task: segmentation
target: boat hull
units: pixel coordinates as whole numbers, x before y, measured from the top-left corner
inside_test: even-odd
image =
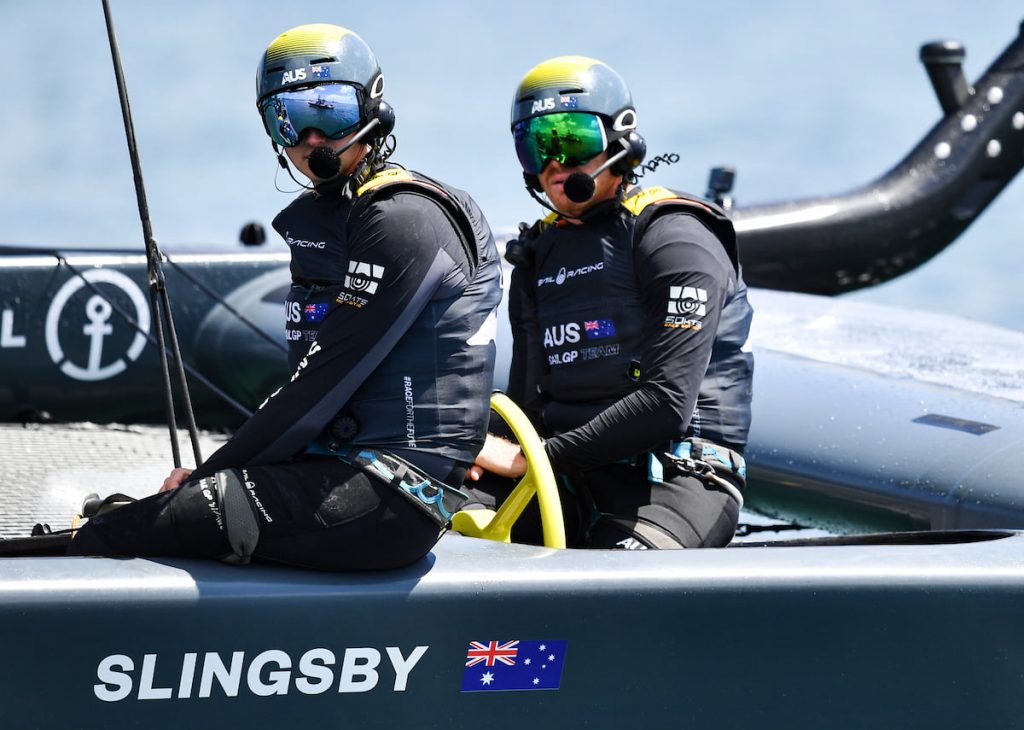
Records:
[[[0,687],[7,727],[152,727],[278,727],[303,722],[362,728],[565,727],[621,728],[625,716],[651,727],[994,727],[1011,725],[1024,713],[1019,663],[1024,647],[1019,611],[1024,595],[1024,536],[989,538],[957,544],[833,545],[649,552],[551,550],[446,536],[428,558],[402,571],[339,576],[261,566],[232,567],[206,562],[66,558],[0,559],[0,635],[11,671]],[[566,641],[557,690],[462,692],[487,667],[465,667],[469,641]],[[316,671],[300,666],[312,656],[324,659]]]

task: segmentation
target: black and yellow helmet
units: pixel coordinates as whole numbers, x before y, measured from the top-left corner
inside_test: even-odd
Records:
[[[533,68],[523,77],[516,91],[512,106],[511,125],[545,114],[568,112],[594,113],[606,120],[609,142],[617,139],[636,127],[637,117],[630,91],[621,76],[607,64],[592,58],[581,56],[561,56],[544,61]]]
[[[383,99],[384,77],[373,52],[358,34],[341,26],[329,24],[307,24],[286,31],[272,41],[263,55],[257,71],[257,105],[268,133],[277,144],[288,147],[296,143],[305,126],[316,126],[331,137],[338,137],[374,118]],[[310,96],[309,100],[299,99],[303,94]]]
[[[542,62],[528,72],[517,87],[512,106],[511,127],[517,155],[529,190],[540,191],[539,175],[552,159],[569,166],[583,165],[603,152],[629,153],[619,157],[609,169],[613,174],[625,177],[642,161],[645,147],[642,138],[634,132],[637,116],[629,89],[620,75],[601,61],[582,56],[561,56]]]

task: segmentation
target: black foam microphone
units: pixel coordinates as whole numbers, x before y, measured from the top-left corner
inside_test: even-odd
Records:
[[[563,184],[563,190],[567,198],[576,203],[584,203],[593,196],[596,186],[594,181],[596,177],[609,168],[617,174],[624,175],[641,163],[646,153],[646,144],[641,136],[632,131],[618,140],[624,148],[611,157],[592,173],[588,174],[580,171],[575,172],[568,176]]]
[[[567,177],[563,184],[563,190],[567,198],[576,203],[582,203],[588,200],[593,196],[596,186],[594,179],[591,175],[578,171]]]
[[[322,180],[328,180],[334,178],[339,174],[341,166],[339,153],[328,145],[323,145],[314,149],[310,155],[308,161],[311,172],[318,178]]]

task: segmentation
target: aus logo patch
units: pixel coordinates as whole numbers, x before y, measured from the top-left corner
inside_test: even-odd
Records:
[[[551,111],[555,109],[555,98],[546,98],[532,101],[531,114],[535,114],[540,112]]]

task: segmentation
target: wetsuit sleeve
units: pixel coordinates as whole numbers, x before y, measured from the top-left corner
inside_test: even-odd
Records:
[[[537,428],[542,422],[541,414],[543,405],[539,387],[546,374],[547,369],[537,316],[532,272],[527,268],[518,265],[513,270],[509,287],[509,319],[513,338],[511,363],[508,381],[508,396],[521,407]]]
[[[289,382],[267,399],[223,447],[208,458],[192,477],[199,478],[222,468],[282,461],[298,453],[313,441],[402,337],[440,288],[465,279],[465,261],[461,267],[452,256],[461,249],[458,236],[436,203],[421,196],[400,193],[374,202],[349,230],[350,249],[343,287],[320,327],[317,338]]]
[[[686,215],[665,215],[653,222],[635,248],[636,279],[646,310],[640,354],[640,375],[637,388],[580,427],[547,440],[547,451],[554,465],[561,470],[581,470],[640,454],[680,436],[689,425],[710,357],[723,306],[735,286],[735,274],[721,244],[713,234],[694,217]]]

